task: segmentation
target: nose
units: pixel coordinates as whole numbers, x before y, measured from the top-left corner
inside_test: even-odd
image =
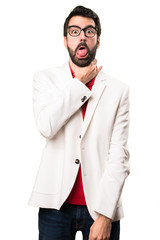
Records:
[[[82,30],[80,34],[80,40],[82,41],[86,41],[86,38],[84,30]]]

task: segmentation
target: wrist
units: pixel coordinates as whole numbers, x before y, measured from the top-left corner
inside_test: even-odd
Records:
[[[100,218],[109,223],[113,222],[111,221],[113,220],[109,218],[101,214],[100,213],[99,218]]]

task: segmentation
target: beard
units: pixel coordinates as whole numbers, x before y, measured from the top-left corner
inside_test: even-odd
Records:
[[[96,55],[97,47],[98,44],[96,42],[96,44],[91,50],[89,49],[87,44],[84,42],[85,43],[81,43],[76,47],[75,51],[73,50],[67,45],[67,50],[68,48],[69,55],[73,63],[79,67],[85,67],[89,65],[90,65],[90,63],[94,60]],[[81,46],[83,46],[87,48],[88,54],[86,58],[82,58],[82,59],[77,57],[76,54],[76,53]]]

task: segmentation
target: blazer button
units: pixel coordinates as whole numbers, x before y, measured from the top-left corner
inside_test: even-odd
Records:
[[[79,159],[75,159],[75,163],[78,164],[79,164],[80,160],[79,162]]]
[[[85,96],[83,96],[81,99],[82,103],[83,102],[88,98]]]

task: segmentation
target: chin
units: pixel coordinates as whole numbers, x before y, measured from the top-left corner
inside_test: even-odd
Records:
[[[79,67],[86,67],[90,65],[90,64],[93,60],[94,59],[90,59],[86,58],[88,59],[72,59],[72,62]]]

